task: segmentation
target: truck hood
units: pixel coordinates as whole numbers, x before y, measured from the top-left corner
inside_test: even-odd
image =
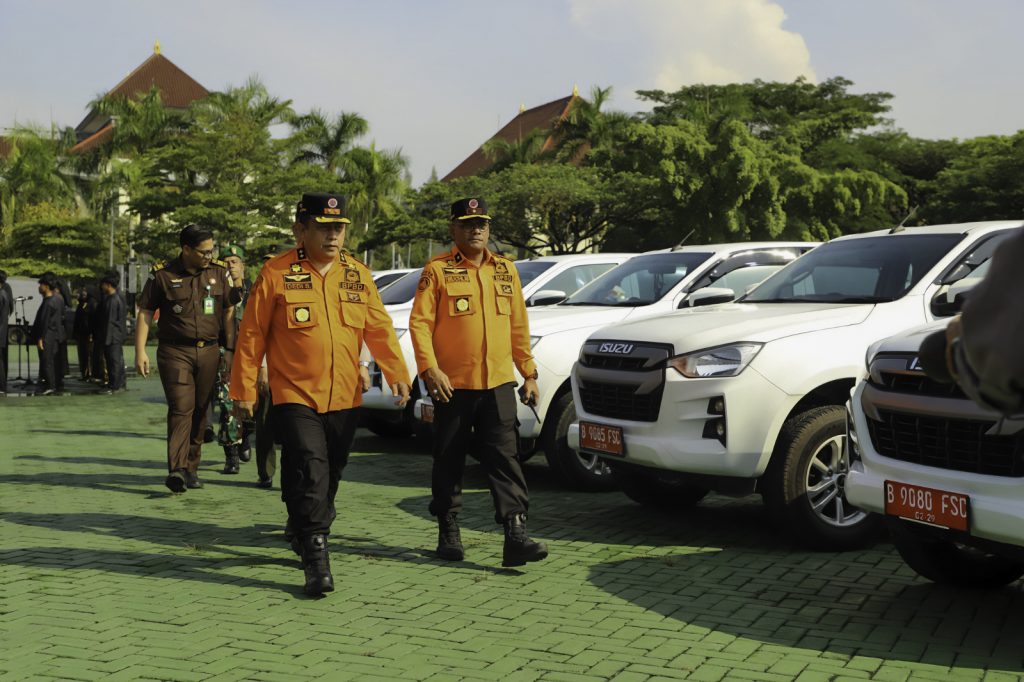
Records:
[[[571,330],[597,326],[601,327],[619,322],[632,313],[645,308],[594,306],[569,306],[555,305],[527,309],[531,335],[542,336]]]
[[[874,308],[873,304],[779,303],[734,303],[680,311],[641,320],[629,321],[603,328],[592,334],[590,338],[629,341],[647,341],[671,344],[677,353],[745,341],[767,343],[789,336],[860,324],[865,320]]]
[[[917,352],[925,336],[937,331],[943,330],[949,325],[949,319],[943,319],[908,329],[892,336],[878,341],[871,345],[867,357],[872,357],[877,352],[913,354]]]

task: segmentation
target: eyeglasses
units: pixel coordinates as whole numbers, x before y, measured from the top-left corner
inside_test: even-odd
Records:
[[[214,254],[217,248],[206,249],[208,250],[201,250],[194,247],[188,247],[192,250],[197,253],[206,258],[213,258],[213,254]]]

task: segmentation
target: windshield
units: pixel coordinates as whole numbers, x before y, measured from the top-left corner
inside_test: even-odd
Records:
[[[560,305],[586,305],[634,307],[651,304],[662,298],[699,265],[711,257],[711,253],[685,252],[668,252],[635,257],[617,266],[578,291]]]
[[[514,262],[519,275],[521,284],[524,288],[541,274],[550,268],[554,265],[554,261],[534,261],[523,260]]]
[[[873,303],[893,301],[903,296],[964,236],[960,234],[905,235],[883,236],[832,242],[819,247],[773,275],[742,300],[746,302],[794,302]]]
[[[393,282],[380,292],[381,300],[384,305],[389,305],[406,303],[410,301],[414,298],[422,271],[422,269],[418,269],[407,274]]]

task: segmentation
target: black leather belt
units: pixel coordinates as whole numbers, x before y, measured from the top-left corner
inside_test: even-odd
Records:
[[[157,342],[161,345],[166,345],[182,347],[189,347],[204,348],[208,346],[215,346],[218,344],[218,340],[164,340],[162,339]]]

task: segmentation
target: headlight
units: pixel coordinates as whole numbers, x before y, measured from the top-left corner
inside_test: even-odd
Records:
[[[764,344],[758,343],[739,343],[695,352],[674,357],[668,360],[668,365],[687,378],[725,377],[738,375],[756,355]]]
[[[407,328],[395,328],[396,338],[400,338],[407,332]]]
[[[530,339],[530,345],[531,349],[544,337],[540,336],[531,336]]]

